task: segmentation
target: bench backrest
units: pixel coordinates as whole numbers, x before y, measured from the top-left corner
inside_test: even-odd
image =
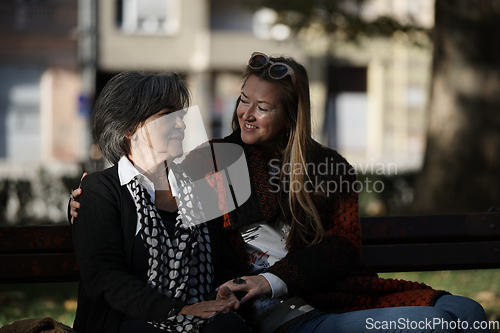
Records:
[[[486,213],[451,215],[384,217],[361,218],[363,244],[363,261],[379,272],[442,270],[471,269],[500,268],[500,213]]]
[[[77,281],[79,276],[78,266],[74,252],[70,226],[68,225],[59,225],[55,226],[0,227],[0,283],[48,282]]]
[[[423,216],[375,217],[361,217],[363,244],[363,261],[379,272],[469,269],[500,268],[500,212],[471,214]],[[78,267],[72,244],[70,225],[51,226],[0,227],[0,283],[46,282],[77,281],[79,276]]]

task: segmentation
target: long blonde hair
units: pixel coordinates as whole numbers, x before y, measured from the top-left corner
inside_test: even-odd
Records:
[[[281,165],[293,166],[292,170],[298,166],[302,167],[303,172],[295,173],[285,173],[281,169],[280,176],[280,184],[284,184],[284,181],[289,181],[289,184],[301,184],[298,191],[294,190],[291,185],[287,195],[282,188],[279,194],[279,200],[285,221],[291,227],[287,242],[287,247],[292,248],[303,244],[308,245],[319,243],[325,235],[325,230],[321,222],[320,215],[313,200],[313,196],[321,194],[304,190],[306,182],[310,179],[310,171],[307,167],[311,164],[313,153],[317,151],[318,145],[311,137],[311,107],[308,75],[304,67],[291,58],[281,57],[271,57],[270,60],[275,63],[280,62],[288,64],[295,72],[281,79],[274,79],[269,76],[268,71],[269,65],[259,69],[252,69],[248,65],[243,75],[244,85],[250,76],[255,75],[261,79],[275,84],[280,90],[280,102],[288,121],[289,131],[282,141]],[[233,130],[239,129],[237,110],[240,99],[238,98],[232,121]]]

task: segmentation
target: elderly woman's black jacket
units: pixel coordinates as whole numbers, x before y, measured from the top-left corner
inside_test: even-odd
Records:
[[[78,306],[74,327],[79,333],[88,332],[117,332],[121,321],[124,316],[150,321],[165,319],[170,310],[185,305],[160,294],[131,273],[131,262],[137,219],[135,204],[126,186],[120,186],[117,165],[102,171],[93,173],[84,178],[81,185],[83,192],[79,199],[81,206],[78,217],[73,224],[73,240],[80,271]],[[214,288],[241,273],[240,266],[233,256],[226,238],[215,221],[208,223],[211,238],[212,256],[216,274]]]

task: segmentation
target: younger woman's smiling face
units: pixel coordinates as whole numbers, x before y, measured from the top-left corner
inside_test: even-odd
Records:
[[[241,138],[246,144],[250,144],[258,146],[262,149],[271,151],[277,149],[281,135],[287,130],[287,121],[285,113],[282,106],[279,102],[279,89],[277,85],[271,82],[262,80],[257,75],[251,75],[242,88],[240,97],[240,101],[237,108],[237,114],[239,123],[241,130]]]

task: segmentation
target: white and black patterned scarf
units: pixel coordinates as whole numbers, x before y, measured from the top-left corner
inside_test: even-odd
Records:
[[[179,189],[179,196],[177,201],[179,213],[176,219],[174,236],[169,236],[163,222],[151,201],[150,196],[136,177],[127,185],[132,192],[141,224],[140,235],[149,251],[149,259],[148,282],[153,288],[171,298],[192,304],[205,300],[205,296],[211,291],[214,278],[214,270],[211,258],[211,250],[209,233],[206,224],[199,224],[204,221],[204,217],[199,199],[193,194],[193,182],[178,166],[172,163],[170,167],[178,183]],[[158,322],[150,322],[154,326],[169,332],[200,332],[207,319],[186,315],[175,315]]]

